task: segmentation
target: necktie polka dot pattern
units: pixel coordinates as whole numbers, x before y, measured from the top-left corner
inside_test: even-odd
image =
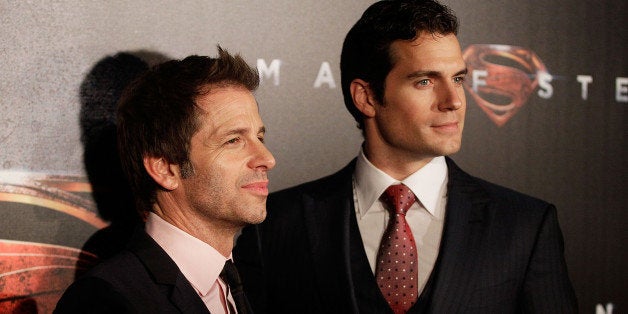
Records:
[[[404,215],[416,200],[415,196],[409,188],[401,183],[389,187],[382,196],[382,200],[387,204],[391,215],[387,228],[382,239],[377,259],[376,272],[376,279],[382,293],[395,314],[406,313],[418,299],[417,254],[416,245],[410,228]]]

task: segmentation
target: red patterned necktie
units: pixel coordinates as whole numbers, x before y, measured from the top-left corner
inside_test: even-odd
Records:
[[[406,221],[405,214],[415,201],[416,197],[408,187],[402,184],[397,184],[389,187],[382,196],[383,200],[388,206],[391,213],[391,218],[381,241],[381,245],[378,253],[376,269],[376,279],[382,293],[395,314],[406,313],[418,299],[418,279],[417,254],[416,245],[410,228]]]

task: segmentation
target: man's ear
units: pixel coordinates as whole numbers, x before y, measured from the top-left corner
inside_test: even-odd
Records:
[[[374,117],[376,112],[375,109],[375,104],[376,102],[371,89],[369,83],[363,80],[359,79],[354,79],[350,85],[350,90],[353,100],[355,106],[365,117],[370,118]]]
[[[145,156],[143,159],[143,163],[145,168],[147,172],[153,179],[153,180],[163,188],[170,191],[174,190],[178,187],[179,183],[179,172],[178,165],[170,163],[162,157],[157,157]]]

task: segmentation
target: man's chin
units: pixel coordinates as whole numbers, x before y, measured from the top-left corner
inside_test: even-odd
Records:
[[[461,141],[459,140],[452,140],[444,145],[443,144],[439,155],[444,156],[446,156],[451,155],[456,153],[460,150],[461,146]]]
[[[247,224],[253,225],[261,223],[264,221],[267,215],[267,213],[265,207],[263,209],[259,210],[258,210],[250,215],[247,220]]]

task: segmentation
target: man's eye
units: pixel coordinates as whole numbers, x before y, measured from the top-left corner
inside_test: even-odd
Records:
[[[226,142],[228,144],[234,144],[240,141],[240,138],[238,137],[231,139]]]
[[[417,85],[422,86],[429,86],[430,82],[429,79],[424,79],[419,81],[418,80]]]
[[[258,136],[259,141],[262,143],[266,142],[265,141],[264,136]]]
[[[454,82],[457,84],[463,84],[465,81],[465,77],[463,76],[459,76],[461,77],[454,77]]]

